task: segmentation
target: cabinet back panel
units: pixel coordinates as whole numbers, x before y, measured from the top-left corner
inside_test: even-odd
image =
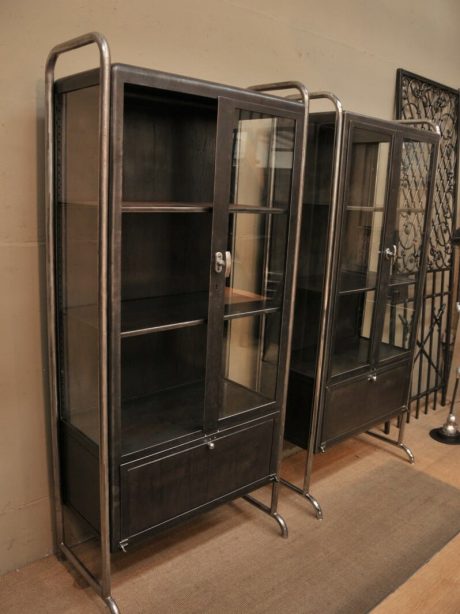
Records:
[[[146,335],[126,338],[122,340],[121,366],[122,380],[122,399],[138,398],[153,394],[165,389],[183,386],[195,381],[204,380],[206,348],[207,325],[200,325]]]
[[[123,147],[123,201],[196,202],[213,202],[213,191],[217,111],[217,102],[203,98],[183,95],[178,96],[149,88],[126,86],[125,91]]]
[[[161,296],[185,294],[195,292],[208,292],[209,280],[211,232],[212,218],[211,213],[127,213],[123,215],[122,242],[122,300],[126,300]]]

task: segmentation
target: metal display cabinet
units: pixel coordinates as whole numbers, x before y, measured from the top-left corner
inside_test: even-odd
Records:
[[[323,452],[331,445],[384,422],[388,436],[391,418],[399,417],[399,432],[397,441],[379,433],[370,433],[405,450],[413,463],[412,452],[403,442],[418,318],[424,286],[429,232],[431,227],[433,191],[440,131],[433,125],[421,129],[407,122],[377,120],[343,111],[340,102],[331,95],[326,95],[336,105],[336,113],[310,114],[303,211],[285,433],[286,440],[308,450],[303,488],[282,480],[312,503],[318,518],[322,517],[321,507],[309,491],[314,452]]]
[[[288,529],[277,511],[280,459],[292,318],[308,113],[308,92],[300,83],[273,84],[256,89],[297,89],[302,94],[303,104],[257,91],[244,90],[135,67],[111,64],[107,43],[101,35],[92,33],[53,48],[48,59],[46,77],[47,112],[48,288],[53,454],[58,547],[101,595],[112,612],[118,611],[110,589],[110,554],[222,502],[243,496],[277,521],[284,537]],[[93,42],[99,47],[102,68],[54,81],[54,66],[59,55]],[[247,494],[265,484],[273,485],[269,507]]]

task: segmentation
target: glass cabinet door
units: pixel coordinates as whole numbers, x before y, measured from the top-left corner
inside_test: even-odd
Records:
[[[398,193],[395,213],[389,218],[387,236],[385,243],[384,255],[389,267],[389,279],[385,299],[385,313],[379,348],[379,359],[390,358],[409,351],[411,338],[415,332],[412,324],[414,316],[415,301],[418,293],[419,278],[430,181],[433,144],[407,139],[402,139]]]
[[[226,108],[229,132],[228,150],[231,154],[231,173],[223,195],[227,208],[225,249],[220,250],[221,264],[216,258],[215,269],[223,268],[220,274],[223,281],[223,323],[219,362],[217,406],[218,420],[271,404],[276,401],[281,341],[289,222],[290,218],[296,119],[272,113],[263,107],[259,110],[239,108],[235,102]],[[227,156],[224,172],[229,173]]]
[[[341,245],[338,278],[338,287],[332,355],[332,376],[371,363],[371,336],[375,314],[377,286],[385,213],[385,209],[389,180],[389,170],[392,136],[386,133],[362,127],[354,127],[351,131],[344,197]]]

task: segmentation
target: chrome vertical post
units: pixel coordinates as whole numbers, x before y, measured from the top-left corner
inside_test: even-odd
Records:
[[[109,610],[115,614],[119,611],[111,596],[109,498],[108,408],[107,338],[107,320],[108,214],[109,178],[110,77],[111,65],[109,46],[104,36],[96,32],[92,32],[67,41],[54,47],[49,53],[46,64],[45,82],[46,94],[46,153],[47,269],[48,293],[47,301],[49,345],[50,397],[52,418],[51,423],[54,493],[57,539],[59,548],[69,558],[63,534],[62,504],[59,491],[60,487],[58,432],[57,364],[56,333],[56,314],[55,293],[56,289],[55,268],[55,207],[56,201],[54,167],[55,160],[54,101],[53,97],[55,66],[59,55],[93,44],[97,45],[100,56],[99,142],[99,208],[98,231],[99,236],[98,285],[99,360],[99,471],[101,550],[102,568],[100,592]]]
[[[264,92],[270,92],[288,90],[297,90],[299,98],[303,105],[302,140],[300,151],[300,173],[297,205],[296,232],[294,240],[293,274],[293,280],[290,299],[289,322],[286,357],[287,361],[285,367],[285,373],[281,413],[280,419],[277,463],[275,479],[272,486],[271,502],[269,507],[263,506],[252,497],[244,497],[250,502],[270,514],[278,522],[283,538],[288,536],[287,524],[277,510],[278,506],[280,479],[280,472],[282,456],[285,415],[291,351],[293,322],[294,312],[300,238],[302,207],[303,198],[307,143],[310,95],[305,85],[297,81],[281,82],[257,85],[247,88],[253,91]]]

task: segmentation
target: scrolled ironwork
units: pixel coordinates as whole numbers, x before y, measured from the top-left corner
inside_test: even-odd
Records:
[[[401,69],[399,69],[397,78],[396,115],[398,119],[413,120],[431,120],[440,126],[441,139],[434,193],[434,209],[428,254],[428,273],[417,344],[420,349],[414,368],[413,391],[412,399],[416,401],[416,414],[418,418],[421,399],[425,401],[425,414],[428,409],[428,401],[431,397],[436,408],[437,391],[441,389],[444,403],[449,359],[452,285],[453,281],[452,269],[453,265],[451,240],[456,221],[456,200],[457,192],[459,91]],[[415,214],[409,211],[400,216],[397,267],[402,274],[416,273],[419,259],[418,238],[422,232]],[[425,186],[420,176],[426,171],[423,144],[415,144],[411,157],[408,151],[403,155],[400,190],[402,201],[408,203],[413,200],[413,210],[421,200]]]

